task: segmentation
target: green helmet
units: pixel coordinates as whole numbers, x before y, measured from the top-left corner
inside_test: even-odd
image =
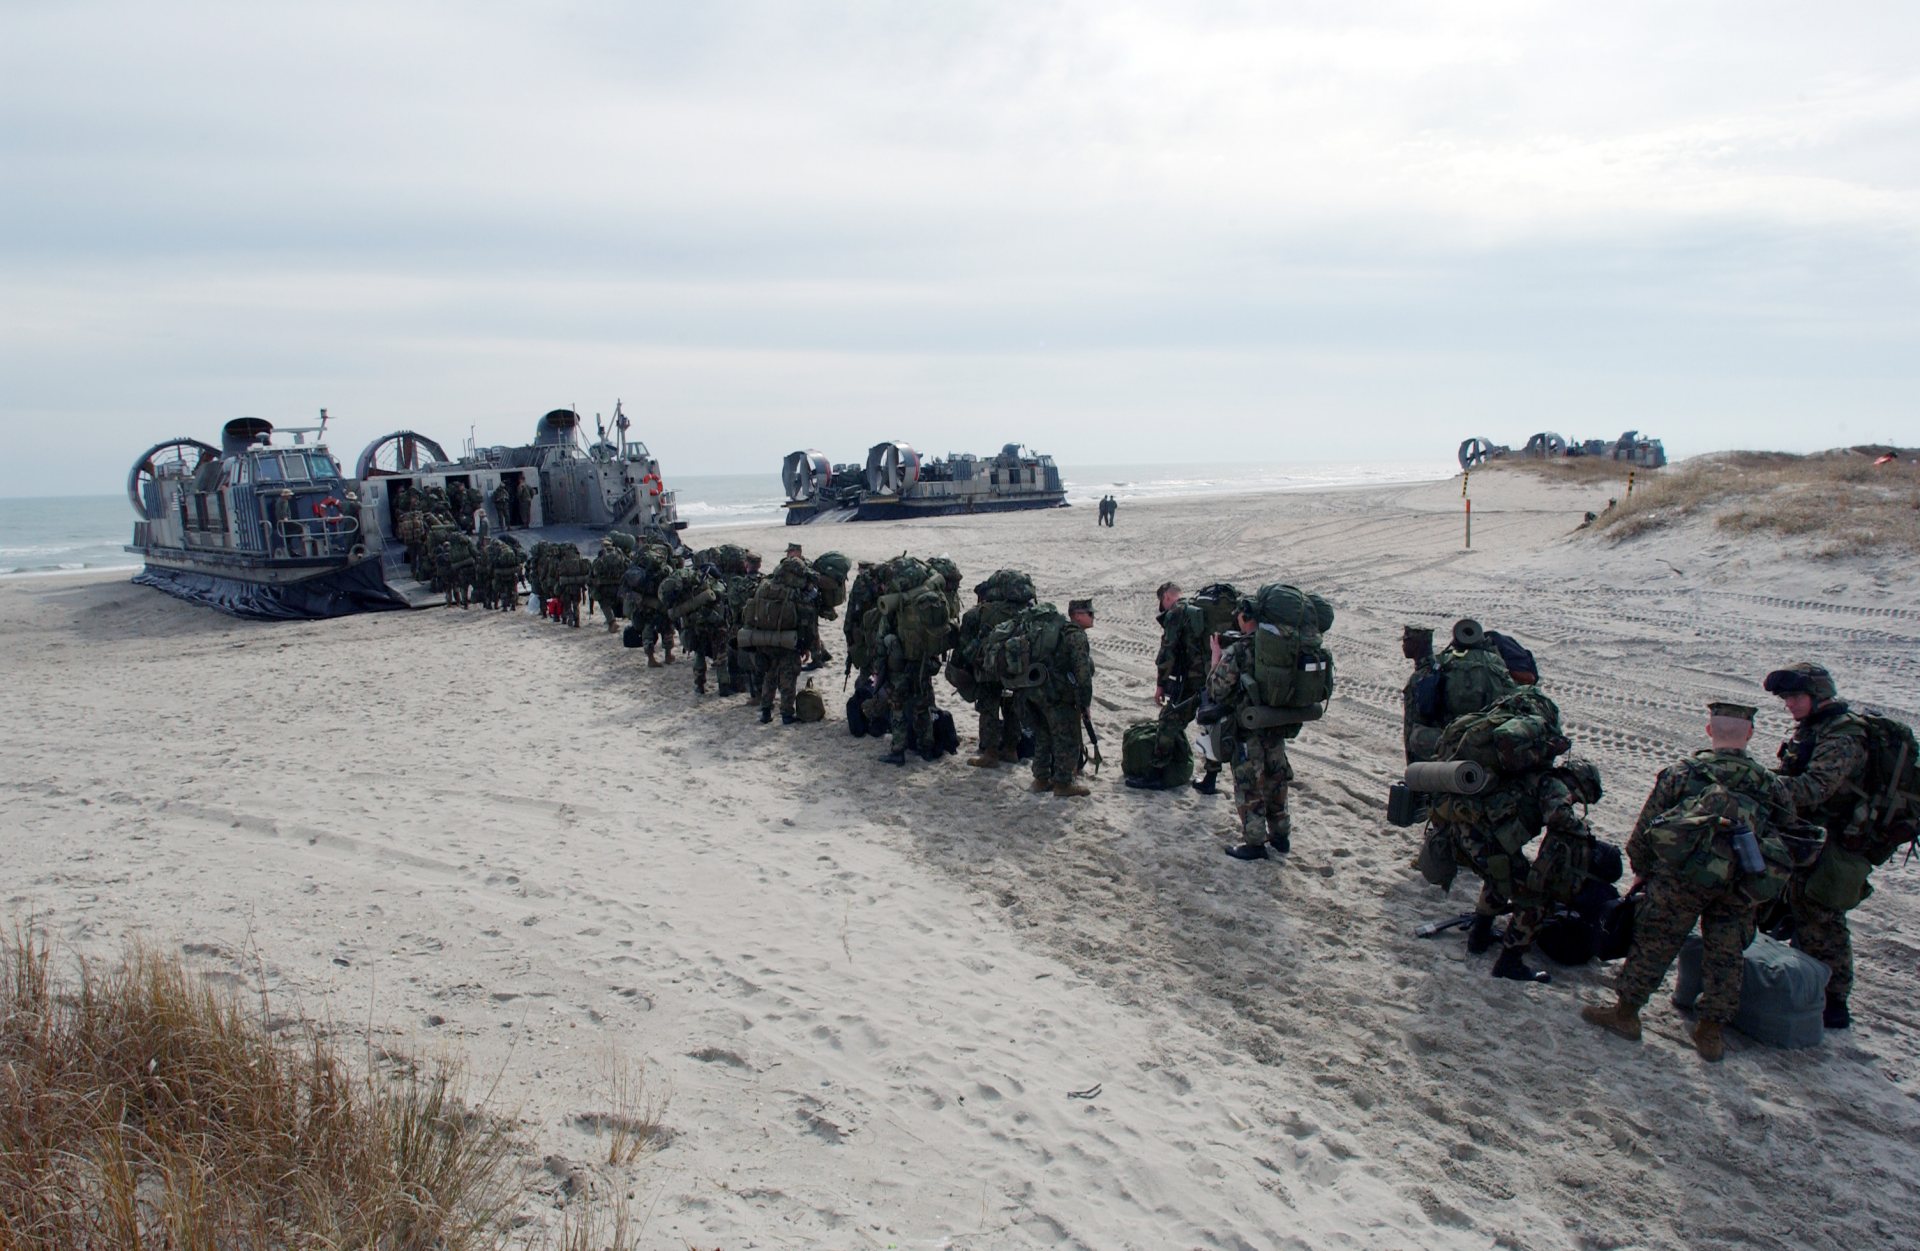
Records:
[[[1595,763],[1585,757],[1570,755],[1563,758],[1558,767],[1580,800],[1587,804],[1597,803],[1603,794],[1600,773]]]

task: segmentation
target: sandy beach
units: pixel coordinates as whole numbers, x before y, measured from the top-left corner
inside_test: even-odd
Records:
[[[1415,834],[1385,824],[1385,790],[1400,766],[1401,625],[1472,616],[1531,645],[1577,745],[1605,774],[1595,827],[1621,842],[1658,768],[1698,746],[1709,697],[1759,704],[1756,752],[1768,758],[1790,723],[1760,677],[1796,658],[1828,664],[1846,696],[1920,722],[1920,580],[1894,560],[1815,561],[1781,541],[1722,534],[1703,521],[1616,547],[1574,529],[1611,491],[1505,472],[1474,475],[1473,550],[1462,550],[1460,483],[1128,504],[1105,530],[1090,509],[724,534],[770,555],[790,539],[857,557],[948,553],[973,583],[1004,564],[1028,569],[1046,599],[1095,598],[1096,722],[1108,761],[1088,800],[1033,796],[1015,771],[875,763],[878,745],[845,734],[838,661],[825,672],[827,723],[762,727],[744,700],[695,697],[687,664],[651,671],[613,635],[496,613],[429,610],[295,625],[240,622],[110,576],[0,581],[0,663],[11,714],[0,727],[0,868],[11,922],[39,926],[68,953],[111,958],[135,935],[367,1045],[462,1056],[529,1143],[526,1167],[547,1193],[525,1213],[549,1223],[569,1175],[592,1177],[607,1149],[587,1119],[609,1107],[609,1068],[624,1058],[670,1095],[662,1149],[614,1173],[655,1248],[1528,1248],[1910,1248],[1920,1243],[1913,1179],[1920,1174],[1920,869],[1889,864],[1856,914],[1855,1028],[1805,1052],[1774,1051],[1732,1035],[1726,1063],[1705,1067],[1662,993],[1638,1048],[1582,1024],[1577,1006],[1602,999],[1612,966],[1557,970],[1549,987],[1495,982],[1456,936],[1417,941],[1414,925],[1471,906],[1469,878],[1446,899],[1407,868]],[[1153,712],[1154,586],[1295,580],[1332,601],[1339,688],[1331,713],[1295,742],[1294,853],[1282,864],[1226,859],[1231,800],[1121,787],[1120,732]],[[972,715],[940,684],[971,745]]]

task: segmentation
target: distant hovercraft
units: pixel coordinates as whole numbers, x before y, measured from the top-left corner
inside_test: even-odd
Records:
[[[1009,442],[992,457],[950,453],[945,458],[928,460],[906,443],[884,442],[870,447],[865,464],[833,464],[825,454],[814,450],[794,451],[785,458],[782,470],[787,525],[830,521],[885,520],[1066,506],[1065,491],[1054,459]]]

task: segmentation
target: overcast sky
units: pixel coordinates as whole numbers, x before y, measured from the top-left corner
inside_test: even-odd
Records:
[[[1517,444],[1538,429],[1605,438],[1635,426],[1682,454],[1733,446],[1807,449],[1882,438],[1920,442],[1920,6],[1912,3],[1152,3],[502,3],[0,0],[0,495],[115,491],[144,447],[246,414],[294,423],[328,407],[342,460],[388,429],[520,443],[546,408],[626,409],[670,473],[768,472],[799,446],[851,460],[882,437],[944,452],[1020,440],[1072,462],[1447,458],[1469,433]]]

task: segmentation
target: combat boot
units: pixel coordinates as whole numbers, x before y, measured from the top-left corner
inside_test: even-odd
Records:
[[[1233,858],[1244,861],[1264,860],[1268,855],[1268,849],[1266,843],[1243,843],[1238,845],[1226,847],[1224,853]]]
[[[998,756],[1001,762],[1018,765],[1020,759],[1018,746],[1007,746],[999,749]]]
[[[1846,999],[1828,995],[1823,1013],[1823,1027],[1830,1030],[1844,1030],[1850,1028],[1851,1022],[1850,1013]]]
[[[1051,791],[1053,785],[1050,779],[1037,776],[1031,781],[1030,790],[1036,793]]]
[[[1699,1055],[1708,1063],[1717,1063],[1723,1059],[1725,1052],[1722,1023],[1716,1020],[1703,1019],[1696,1026],[1692,1033],[1692,1039]]]
[[[1290,853],[1290,833],[1286,830],[1269,827],[1267,841],[1271,854],[1281,855]]]
[[[1090,795],[1090,789],[1078,780],[1054,785],[1052,789],[1055,796],[1061,798],[1081,797]]]
[[[664,649],[664,664],[670,664],[674,662],[674,653],[670,645]]]
[[[784,725],[792,725],[796,723],[797,717],[794,713],[781,712],[781,723]]]
[[[647,667],[652,668],[658,668],[662,667],[660,662],[654,655],[650,649],[646,655]]]
[[[978,768],[997,768],[1002,763],[998,753],[983,750],[980,754],[968,758],[966,764]]]
[[[899,766],[904,766],[906,762],[906,755],[904,749],[893,749],[877,759],[881,762]]]
[[[1490,949],[1494,941],[1492,917],[1476,914],[1467,930],[1467,949],[1469,954],[1478,955]]]
[[[768,724],[772,721],[773,710],[769,707],[761,707],[759,714],[759,719],[762,724]]]
[[[1525,982],[1546,983],[1551,982],[1551,976],[1543,971],[1532,970],[1525,964],[1522,949],[1518,947],[1503,947],[1490,972],[1493,977]]]
[[[1192,788],[1197,792],[1208,795],[1218,794],[1217,777],[1217,772],[1205,772],[1201,778],[1191,783]]]
[[[1630,1041],[1639,1042],[1642,1036],[1642,1028],[1638,1009],[1617,1001],[1613,1006],[1587,1005],[1581,1009],[1582,1019]]]

